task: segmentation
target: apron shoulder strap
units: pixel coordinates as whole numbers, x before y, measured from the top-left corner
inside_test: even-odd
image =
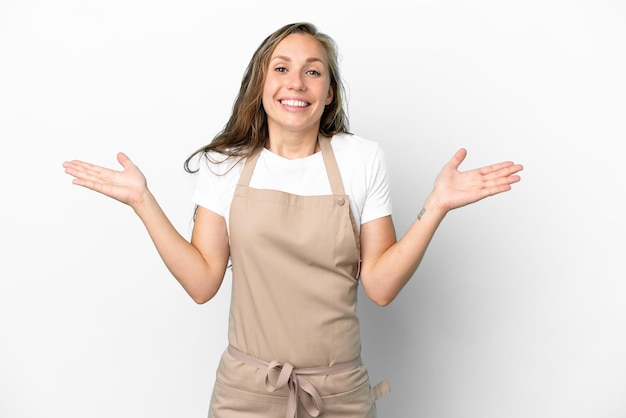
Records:
[[[323,158],[333,195],[345,195],[344,190],[335,156],[330,142],[330,138],[320,135],[318,139]]]
[[[237,184],[238,185],[248,186],[261,151],[256,151],[249,155],[246,159],[243,169]]]

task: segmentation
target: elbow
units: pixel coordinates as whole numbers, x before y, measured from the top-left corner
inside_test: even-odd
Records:
[[[395,298],[387,295],[379,295],[381,296],[371,297],[369,298],[377,305],[381,307],[385,307],[389,305],[394,299]]]
[[[203,291],[188,291],[189,295],[196,304],[201,305],[209,301],[214,297],[217,292],[205,290]]]
[[[208,297],[204,297],[192,296],[193,301],[197,304],[200,305],[201,305],[207,302],[212,298]]]
[[[376,280],[371,276],[361,274],[361,284],[365,293],[370,300],[380,307],[386,307],[394,300],[398,293],[395,286],[390,286],[387,281],[378,279]]]
[[[381,307],[386,307],[395,299],[396,293],[391,292],[380,289],[369,289],[366,287],[364,287],[365,292],[369,299],[373,301],[377,305]]]
[[[211,300],[217,293],[221,284],[221,280],[217,280],[217,281],[204,278],[204,276],[200,276],[200,278],[197,277],[183,281],[179,279],[180,284],[181,284],[186,292],[196,304],[201,305]]]

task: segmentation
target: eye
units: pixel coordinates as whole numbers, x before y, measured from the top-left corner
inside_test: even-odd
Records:
[[[276,67],[274,70],[274,71],[279,73],[283,73],[287,72],[287,69],[284,67]]]
[[[309,70],[308,69],[307,74],[316,76],[320,76],[322,74],[316,70]]]

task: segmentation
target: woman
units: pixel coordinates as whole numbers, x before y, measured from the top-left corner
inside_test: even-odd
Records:
[[[190,243],[175,230],[147,187],[145,177],[125,154],[117,154],[123,170],[118,172],[80,161],[64,162],[65,171],[74,177],[73,183],[110,196],[132,207],[145,225],[157,249],[172,274],[197,303],[204,303],[217,294],[230,258],[233,280],[228,349],[224,352],[217,373],[209,416],[230,418],[288,416],[375,417],[375,399],[388,390],[385,382],[371,389],[365,367],[360,360],[359,322],[355,312],[357,282],[375,303],[384,306],[391,302],[415,272],[433,235],[448,211],[511,189],[523,166],[507,162],[464,172],[457,171],[467,152],[459,150],[441,171],[415,222],[398,242],[395,235],[384,158],[377,144],[349,133],[334,41],[309,23],[286,24],[263,41],[250,61],[229,121],[210,144],[194,153],[184,164],[189,172],[191,160],[198,156],[198,183],[193,197],[197,209]]]

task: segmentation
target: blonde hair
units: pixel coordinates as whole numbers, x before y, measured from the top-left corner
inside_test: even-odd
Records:
[[[271,55],[278,44],[289,35],[296,34],[308,34],[318,40],[326,52],[329,70],[330,86],[334,94],[332,102],[326,106],[321,117],[319,131],[321,135],[329,137],[338,133],[349,133],[349,125],[347,115],[344,108],[345,100],[345,90],[340,76],[338,60],[338,49],[333,39],[329,36],[318,31],[314,24],[303,22],[286,25],[275,31],[262,42],[253,55],[243,76],[239,92],[236,98],[231,115],[223,130],[216,135],[211,143],[195,151],[185,162],[185,170],[189,172],[198,171],[189,168],[189,163],[194,156],[200,153],[215,151],[227,156],[244,158],[265,146],[269,136],[267,122],[267,117],[262,102],[263,87]]]

